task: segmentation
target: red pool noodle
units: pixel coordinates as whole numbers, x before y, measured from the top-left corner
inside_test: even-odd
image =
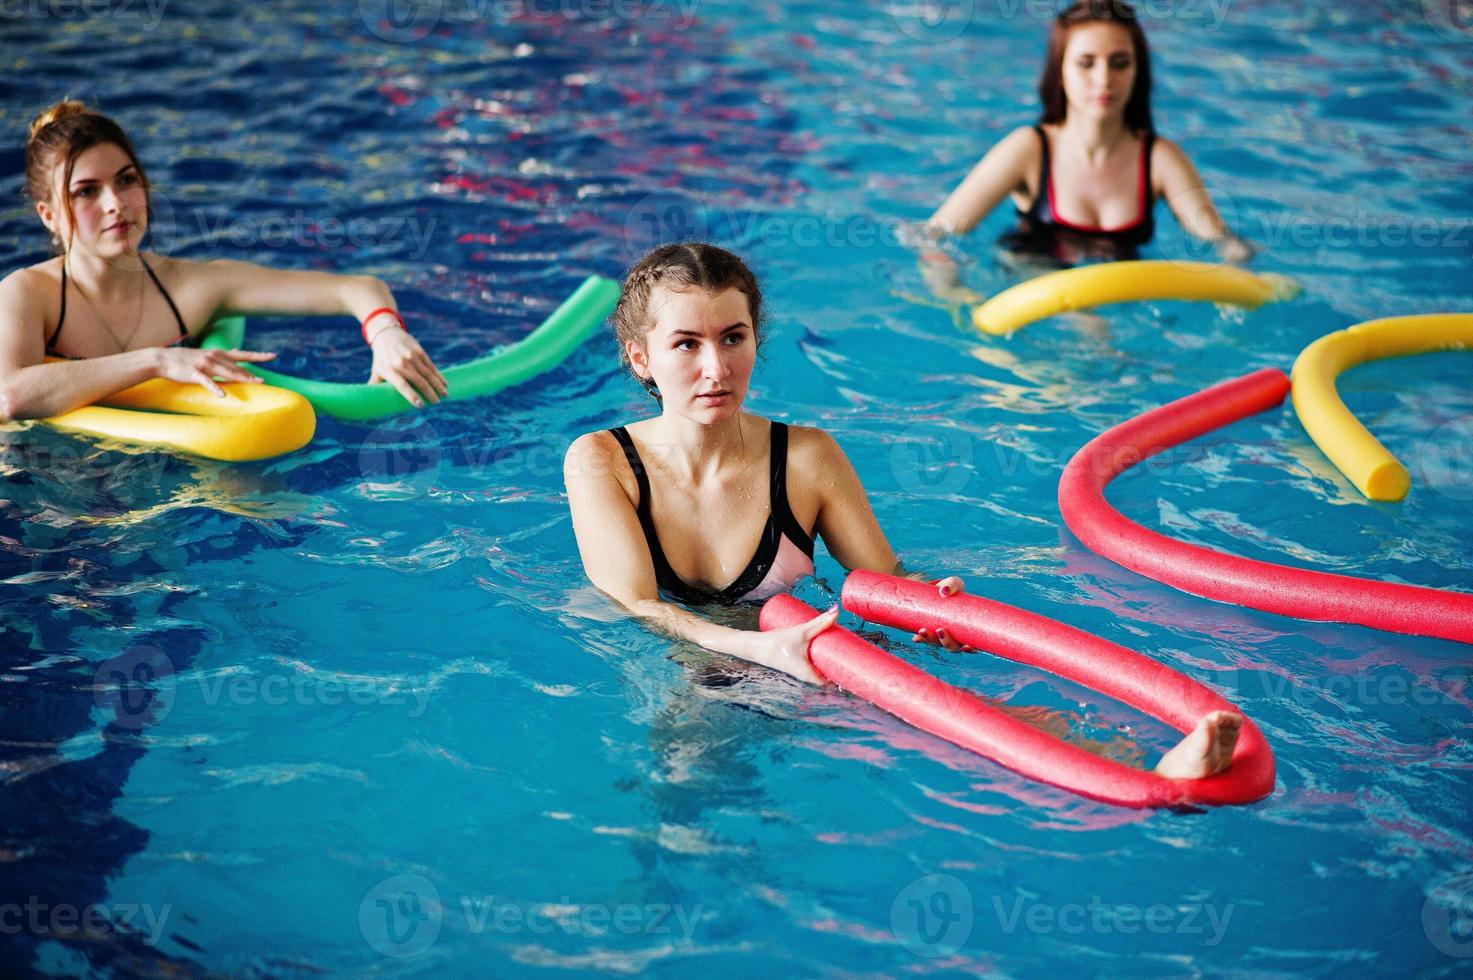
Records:
[[[1267,742],[1253,723],[1245,719],[1230,769],[1216,776],[1194,780],[1172,780],[1110,760],[1058,739],[872,645],[838,626],[814,639],[809,656],[818,674],[912,725],[994,761],[1018,773],[1103,802],[1137,808],[1199,804],[1242,804],[1261,799],[1274,789],[1274,760]],[[1209,710],[1235,710],[1227,701],[1186,676],[1129,650],[1045,618],[975,596],[961,595],[941,599],[932,585],[867,572],[853,572],[843,590],[844,606],[866,618],[911,630],[946,625],[961,642],[1064,676],[1140,709],[1186,732]],[[763,630],[781,628],[810,620],[817,612],[791,596],[779,595],[767,602],[760,617]]]
[[[1105,500],[1104,489],[1113,477],[1154,454],[1283,402],[1291,381],[1279,370],[1263,369],[1156,408],[1102,433],[1079,450],[1066,466],[1058,487],[1059,506],[1066,526],[1086,547],[1128,569],[1191,594],[1305,620],[1352,623],[1389,631],[1473,643],[1473,594],[1373,580],[1257,561],[1182,542],[1148,529],[1124,517]]]

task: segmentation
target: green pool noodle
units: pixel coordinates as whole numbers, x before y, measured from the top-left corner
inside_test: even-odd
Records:
[[[600,276],[590,276],[540,325],[523,340],[497,349],[484,357],[443,369],[452,402],[485,396],[526,381],[558,365],[576,350],[612,311],[619,297],[619,284]],[[271,384],[300,393],[319,411],[349,421],[372,421],[410,410],[414,407],[390,384],[337,383],[301,378],[275,372],[247,362],[241,365]],[[207,330],[200,347],[207,349],[241,349],[244,343],[245,316],[218,318]]]

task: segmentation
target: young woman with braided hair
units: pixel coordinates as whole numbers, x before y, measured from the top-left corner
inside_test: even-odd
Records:
[[[584,435],[572,444],[565,460],[565,479],[576,539],[585,572],[593,584],[652,627],[710,649],[779,670],[810,683],[821,683],[808,658],[808,644],[837,619],[837,606],[800,626],[763,633],[716,624],[687,607],[720,603],[756,602],[790,589],[797,580],[812,573],[815,537],[846,568],[892,573],[900,568],[851,463],[833,438],[819,429],[785,425],[742,411],[762,334],[762,296],[755,278],[738,256],[709,244],[687,243],[659,247],[640,261],[627,276],[613,319],[622,361],[661,405],[658,417]],[[1214,711],[1160,760],[1154,771],[1170,778],[1195,778],[1223,770],[1231,759],[1242,716]],[[951,576],[935,583],[943,597],[962,592],[963,581]],[[963,649],[944,629],[914,638]]]

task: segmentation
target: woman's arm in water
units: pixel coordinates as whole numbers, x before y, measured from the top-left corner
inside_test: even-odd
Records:
[[[1254,247],[1227,228],[1198,172],[1186,154],[1173,141],[1159,137],[1154,145],[1151,163],[1158,197],[1165,199],[1180,224],[1188,234],[1213,244],[1220,258],[1227,262],[1245,262],[1254,255]]]
[[[1040,150],[1037,135],[1031,127],[1018,127],[993,146],[927,221],[926,227],[938,234],[959,235],[968,233],[999,205],[1007,196],[1025,184],[1030,164],[1036,169]]]
[[[237,365],[236,360],[265,361],[275,355],[247,351],[204,351],[185,348],[146,348],[107,356],[74,361],[45,362],[45,305],[41,298],[48,282],[32,270],[19,270],[0,282],[0,419],[13,420],[50,417],[92,403],[141,382],[160,377],[182,382],[200,384],[218,395],[224,394],[213,378],[251,383],[260,380]]]
[[[991,148],[925,223],[918,247],[923,278],[936,297],[951,302],[981,302],[983,297],[961,285],[959,270],[955,262],[939,245],[942,236],[968,234],[1010,194],[1025,185],[1027,172],[1038,167],[1039,146],[1036,134],[1031,127],[1021,127],[1014,130]]]
[[[565,457],[564,476],[580,557],[589,580],[647,625],[719,653],[730,655],[781,671],[813,684],[823,683],[807,659],[808,642],[836,621],[837,607],[800,626],[765,632],[742,630],[719,625],[659,597],[654,569],[634,505],[617,475],[624,459],[623,449],[605,432],[586,434],[574,442]]]
[[[341,275],[325,272],[276,270],[241,261],[218,260],[195,266],[206,275],[217,308],[221,313],[322,315],[349,314],[361,323],[369,314],[386,308],[397,311],[397,304],[385,283],[371,276]],[[414,406],[438,402],[448,391],[444,378],[414,338],[402,328],[394,315],[383,311],[364,326],[370,340],[373,360],[369,382],[388,381]]]
[[[812,428],[790,426],[790,438],[798,452],[789,456],[795,470],[820,487],[820,506],[815,531],[823,540],[831,555],[849,570],[861,569],[922,580],[928,578],[923,573],[907,571],[899,561],[880,527],[857,473],[840,446],[828,433]],[[919,642],[938,642],[948,650],[964,649],[942,628],[934,638],[924,629],[913,636]],[[959,577],[949,576],[934,581],[943,597],[964,592],[964,583]]]

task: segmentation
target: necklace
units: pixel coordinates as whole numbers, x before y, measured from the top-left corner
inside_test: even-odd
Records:
[[[118,333],[101,313],[82,287],[74,273],[71,277],[76,286],[77,292],[81,295],[93,314],[97,318],[118,348],[118,352],[122,353],[128,351],[128,345],[136,334],[140,326],[144,295],[144,285],[142,276],[139,277],[138,299],[134,323],[132,328],[124,339],[119,340]]]

